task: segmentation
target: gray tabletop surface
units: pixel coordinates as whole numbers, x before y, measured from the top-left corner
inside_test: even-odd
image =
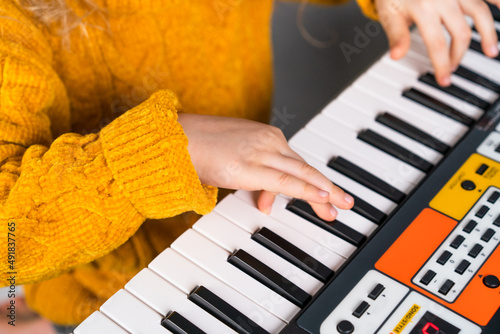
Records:
[[[272,38],[274,57],[274,84],[273,113],[269,122],[282,129],[288,139],[301,128],[329,102],[388,49],[386,36],[379,24],[364,17],[355,0],[343,5],[331,6],[276,1],[272,22]]]

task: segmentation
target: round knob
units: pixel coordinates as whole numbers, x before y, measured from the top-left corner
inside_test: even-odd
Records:
[[[486,287],[494,289],[500,286],[500,279],[493,275],[488,275],[483,278],[483,282]]]
[[[350,334],[354,332],[354,325],[350,322],[346,320],[342,320],[344,321],[339,322],[337,326],[337,331],[341,334]]]
[[[476,186],[475,186],[474,182],[473,182],[469,180],[466,180],[462,182],[461,185],[463,189],[469,191],[474,190]]]

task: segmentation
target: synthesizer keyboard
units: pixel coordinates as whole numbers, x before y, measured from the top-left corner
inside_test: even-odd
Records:
[[[307,203],[282,196],[277,197],[269,216],[256,209],[254,192],[238,191],[222,200],[211,213],[203,217],[77,328],[73,334],[180,333],[223,333],[420,334],[500,334],[500,124],[500,59],[489,59],[477,48],[479,36],[473,32],[473,41],[460,66],[452,76],[452,86],[443,88],[436,85],[422,39],[414,30],[411,49],[403,60],[395,62],[386,54],[327,106],[289,141],[290,146],[308,162],[355,198],[355,207],[349,211],[340,210],[335,222],[326,222],[318,218]],[[500,11],[494,11],[496,28],[500,32]]]

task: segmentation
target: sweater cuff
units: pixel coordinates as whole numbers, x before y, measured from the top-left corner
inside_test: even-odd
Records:
[[[359,6],[364,15],[373,20],[379,21],[379,18],[375,4],[375,0],[357,0]]]
[[[193,166],[187,149],[188,140],[181,126],[177,121],[177,109],[179,103],[175,95],[169,91],[160,91],[155,93],[146,101],[125,113],[101,130],[101,137],[105,158],[114,178],[134,206],[144,217],[156,219],[174,216],[187,211],[194,211],[200,214],[205,214],[211,211],[215,205],[217,196],[217,188],[209,186],[202,185]]]

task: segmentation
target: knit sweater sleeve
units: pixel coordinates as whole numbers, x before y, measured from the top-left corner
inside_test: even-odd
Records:
[[[187,138],[177,120],[177,100],[173,93],[160,90],[142,104],[126,112],[96,134],[80,135],[70,132],[70,107],[64,86],[51,66],[51,50],[38,29],[12,1],[0,0],[2,11],[0,49],[0,247],[3,251],[0,263],[0,285],[5,285],[12,272],[16,275],[16,284],[29,283],[53,277],[70,268],[99,258],[125,242],[147,218],[164,218],[193,210],[201,214],[209,212],[216,203],[216,188],[201,185],[187,150]]]

